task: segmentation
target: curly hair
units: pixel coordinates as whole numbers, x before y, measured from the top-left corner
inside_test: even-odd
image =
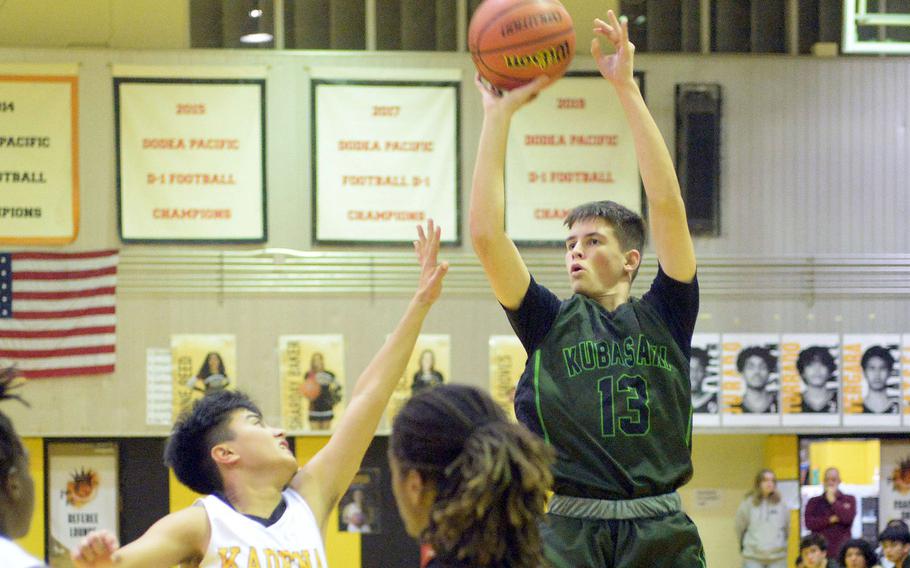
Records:
[[[12,469],[20,464],[25,455],[24,447],[9,418],[0,411],[0,480],[6,480],[9,476]],[[0,401],[8,399],[15,399],[28,406],[28,404],[19,395],[11,392],[22,384],[16,382],[17,373],[14,367],[0,369]]]
[[[850,539],[843,544],[838,555],[839,566],[846,566],[845,560],[847,553],[850,548],[854,548],[858,549],[865,560],[867,568],[872,568],[878,564],[879,560],[870,543],[863,539]]]
[[[862,356],[861,361],[861,367],[865,370],[870,359],[874,357],[880,358],[885,362],[887,367],[892,370],[896,362],[895,358],[887,348],[879,345],[874,345],[866,350]]]
[[[548,491],[552,484],[552,450],[520,425],[509,422],[504,413],[487,394],[475,388],[459,385],[444,385],[422,392],[411,399],[396,416],[390,441],[390,452],[404,471],[416,470],[424,479],[434,483],[438,492],[430,512],[430,521],[422,536],[423,540],[431,545],[442,565],[463,564],[485,568],[537,568],[542,557],[542,543],[537,523],[543,516]]]
[[[765,361],[768,368],[769,372],[775,372],[777,367],[777,357],[772,354],[770,349],[758,346],[751,346],[742,350],[737,357],[736,364],[738,372],[742,373],[747,360],[753,356],[758,357]]]
[[[810,346],[799,353],[796,365],[798,373],[802,375],[806,366],[814,362],[821,363],[828,371],[829,377],[832,376],[837,369],[837,365],[828,348],[820,346]]]
[[[248,396],[240,392],[224,390],[211,393],[195,402],[190,411],[184,413],[175,424],[164,452],[165,465],[172,468],[179,481],[197,493],[210,494],[223,489],[223,481],[216,465],[210,454],[212,448],[219,443],[233,439],[233,434],[227,426],[231,415],[236,410],[245,409],[261,416],[261,412]]]

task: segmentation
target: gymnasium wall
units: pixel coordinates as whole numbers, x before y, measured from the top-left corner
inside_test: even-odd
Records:
[[[696,239],[702,261],[737,258],[743,271],[783,278],[792,268],[779,260],[858,255],[881,257],[907,251],[910,239],[902,213],[910,204],[906,133],[910,66],[904,60],[863,58],[834,59],[716,56],[639,56],[637,66],[645,72],[646,97],[672,149],[674,126],[673,86],[682,81],[717,81],[724,86],[722,166],[722,236]],[[353,380],[395,322],[407,297],[331,293],[317,296],[230,294],[178,294],[121,287],[118,296],[117,372],[112,376],[34,382],[27,391],[34,408],[10,410],[20,429],[26,435],[164,435],[167,429],[144,425],[145,348],[168,346],[170,333],[236,333],[238,341],[238,384],[257,399],[271,419],[277,419],[277,335],[295,333],[342,333],[346,336],[348,376]],[[445,67],[462,69],[466,78],[472,76],[469,58],[459,54],[392,53],[176,51],[172,52],[19,50],[0,49],[0,62],[80,62],[81,223],[79,240],[69,249],[121,248],[124,256],[181,251],[175,246],[120,245],[117,235],[111,64],[198,65],[252,64],[268,66],[267,107],[269,246],[311,250],[308,69],[315,67]],[[846,291],[843,295],[777,295],[759,290],[755,298],[710,293],[711,275],[704,275],[700,331],[799,331],[901,332],[910,318],[910,304],[887,296]],[[486,384],[487,335],[510,332],[494,300],[482,291],[446,295],[427,320],[426,333],[451,333],[454,377],[463,383]],[[480,101],[467,81],[462,96],[462,180],[470,180],[481,117]],[[532,270],[543,257],[558,265],[560,255],[555,251],[528,251]],[[469,243],[445,252],[471,265]],[[564,293],[564,279],[555,272],[543,280]],[[574,68],[592,69],[591,59],[579,55]],[[365,252],[364,246],[320,250]],[[468,186],[462,188],[462,212],[467,210]],[[85,398],[91,392],[92,407],[71,402]],[[217,256],[218,247],[195,247]],[[260,246],[237,246],[229,250],[255,250]],[[467,235],[467,218],[462,218],[462,235]]]

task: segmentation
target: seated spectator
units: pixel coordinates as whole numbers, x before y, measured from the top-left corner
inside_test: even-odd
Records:
[[[829,559],[827,555],[828,544],[826,540],[823,536],[816,534],[810,534],[802,539],[800,543],[799,553],[803,568],[840,568],[836,561]]]
[[[861,539],[850,539],[842,547],[838,557],[839,563],[845,568],[880,568],[878,562],[878,558],[871,544],[865,540]]]
[[[879,539],[883,552],[883,557],[896,568],[910,568],[910,560],[907,559],[910,554],[910,532],[905,525],[893,525],[888,527],[879,535]]]

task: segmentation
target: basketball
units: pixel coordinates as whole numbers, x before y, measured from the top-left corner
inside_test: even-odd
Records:
[[[527,83],[543,73],[555,79],[563,75],[570,64],[575,51],[575,33],[570,15],[558,0],[485,0],[477,9],[471,19],[468,36],[468,43],[472,58],[480,74],[493,85],[502,90],[509,90]]]
[[[322,388],[315,376],[311,376],[308,374],[301,387],[301,393],[307,400],[314,401],[321,395]]]

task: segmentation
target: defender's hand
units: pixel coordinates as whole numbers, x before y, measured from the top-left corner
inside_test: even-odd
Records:
[[[427,223],[426,232],[422,226],[417,227],[418,239],[413,243],[421,269],[418,287],[415,297],[419,301],[431,304],[437,300],[441,292],[443,280],[449,268],[448,262],[438,263],[438,255],[440,244],[441,229],[435,225],[431,218]]]

